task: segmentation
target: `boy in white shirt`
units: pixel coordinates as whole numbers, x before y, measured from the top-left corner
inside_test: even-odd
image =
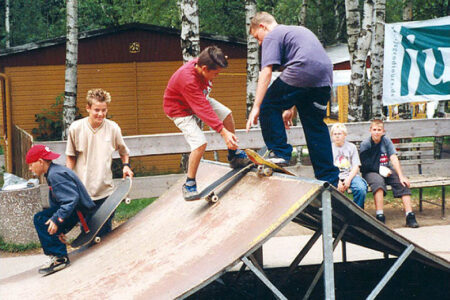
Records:
[[[111,100],[110,94],[106,91],[102,89],[92,89],[87,92],[87,104],[86,109],[90,116],[74,121],[69,128],[69,132],[66,149],[66,165],[76,173],[86,188],[90,196],[98,208],[114,190],[113,178],[111,168],[113,152],[117,150],[121,158],[123,165],[123,177],[133,177],[134,174],[130,168],[129,159],[129,150],[124,142],[120,128],[116,122],[106,119],[109,104]],[[112,215],[99,232],[99,236],[103,236],[112,230]]]
[[[361,164],[356,146],[352,143],[346,141],[347,130],[344,124],[340,123],[337,123],[332,126],[331,131],[333,157],[334,165],[340,169],[339,177],[338,190],[344,193],[349,187],[352,192],[354,202],[364,210],[364,203],[367,191],[367,184],[363,178],[358,175],[360,166]]]

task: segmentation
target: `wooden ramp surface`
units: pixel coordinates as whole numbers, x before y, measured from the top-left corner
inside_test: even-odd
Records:
[[[35,269],[0,281],[0,299],[171,299],[191,293],[213,280],[235,264],[243,256],[258,247],[304,208],[323,188],[319,181],[306,181],[280,176],[258,178],[254,172],[250,172],[221,199],[215,204],[210,204],[205,201],[185,202],[181,195],[182,179],[155,202],[126,223],[115,230],[98,245],[70,256],[72,263],[70,267],[46,277],[41,277]],[[201,163],[197,179],[200,190],[230,170],[226,167],[211,163]]]

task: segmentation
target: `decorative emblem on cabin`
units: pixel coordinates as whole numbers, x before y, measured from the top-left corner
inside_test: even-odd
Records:
[[[138,42],[133,42],[129,44],[129,52],[132,53],[139,53],[141,49],[140,47],[140,43]]]

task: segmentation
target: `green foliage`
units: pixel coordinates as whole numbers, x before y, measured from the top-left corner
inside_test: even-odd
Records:
[[[127,204],[123,202],[121,203],[116,211],[114,219],[117,221],[123,221],[128,219],[132,217],[138,213],[140,211],[152,203],[158,198],[154,197],[153,198],[149,198],[135,199],[130,202],[130,204]]]
[[[57,140],[61,140],[62,133],[63,127],[63,110],[64,96],[65,95],[61,94],[57,96],[54,104],[52,104],[50,109],[43,109],[41,114],[35,114],[35,120],[39,127],[32,129],[32,133],[36,140],[46,141]],[[77,107],[76,112],[75,120],[81,118],[82,116]]]
[[[3,240],[4,239],[0,237],[0,250],[3,251],[16,253],[17,252],[23,252],[29,250],[36,249],[41,247],[40,243],[33,242],[33,243],[24,244],[20,244],[8,243]]]

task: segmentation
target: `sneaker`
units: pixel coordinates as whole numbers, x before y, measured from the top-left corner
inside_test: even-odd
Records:
[[[46,276],[61,270],[68,266],[70,263],[68,256],[63,256],[59,257],[55,256],[49,256],[49,261],[46,263],[39,269],[39,273],[44,275]]]
[[[236,150],[235,154],[231,156],[229,154],[228,158],[230,165],[230,167],[234,169],[241,168],[242,168],[250,164],[251,162],[244,150],[243,151],[239,149],[237,150]]]
[[[385,224],[385,215],[383,214],[377,214],[376,217],[376,219],[384,224]]]
[[[411,212],[407,214],[406,219],[406,226],[409,227],[414,228],[418,228],[419,226],[419,225],[416,220],[415,215],[415,214]]]
[[[289,160],[287,160],[283,158],[277,156],[274,152],[270,152],[266,160],[275,164],[282,167],[290,165],[289,164]]]
[[[185,183],[182,187],[182,190],[183,196],[186,201],[190,201],[199,199],[199,192],[198,194],[196,183],[190,184]]]

